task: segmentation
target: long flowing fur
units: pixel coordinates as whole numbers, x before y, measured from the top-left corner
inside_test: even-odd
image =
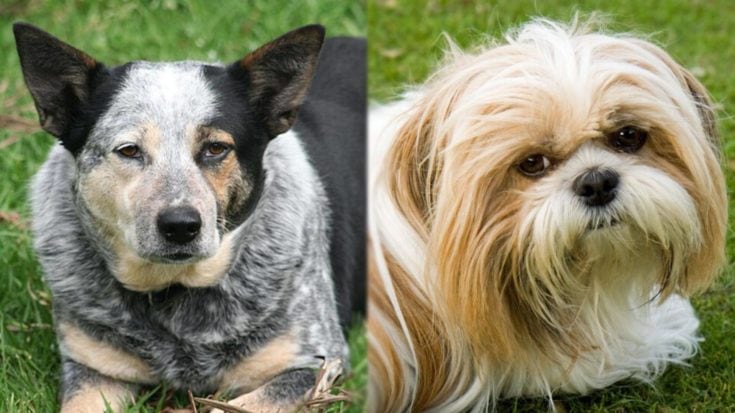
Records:
[[[705,89],[658,46],[631,36],[593,33],[589,25],[576,22],[569,26],[538,19],[509,34],[503,44],[493,44],[475,53],[464,53],[453,47],[447,62],[420,88],[396,102],[370,111],[370,314],[369,318],[370,408],[373,412],[429,411],[442,412],[485,411],[500,397],[550,396],[555,392],[585,393],[629,377],[650,382],[670,363],[682,363],[697,351],[698,321],[686,297],[709,286],[723,264],[727,209],[714,117]],[[569,188],[574,177],[587,168],[610,166],[622,172],[619,198],[603,213],[583,207]],[[637,154],[617,153],[603,146],[606,133],[628,123],[649,131],[647,145]],[[555,161],[552,171],[538,180],[519,175],[515,165],[526,155],[543,152]]]

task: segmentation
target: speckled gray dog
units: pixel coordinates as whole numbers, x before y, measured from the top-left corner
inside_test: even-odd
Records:
[[[329,39],[322,48],[324,29],[313,25],[288,33],[230,65],[189,62],[163,63],[134,62],[110,68],[31,25],[15,24],[14,30],[24,75],[44,129],[59,139],[32,185],[34,244],[54,299],[54,314],[62,358],[62,412],[101,412],[106,401],[118,410],[134,397],[140,386],[162,383],[200,394],[230,390],[233,403],[252,411],[289,411],[301,404],[315,382],[315,372],[325,359],[342,359],[346,367],[348,352],[342,329],[349,325],[352,313],[363,305],[364,255],[364,42],[356,39]]]

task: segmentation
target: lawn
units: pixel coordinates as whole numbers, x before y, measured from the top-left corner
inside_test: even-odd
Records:
[[[0,413],[58,412],[57,394],[59,365],[55,337],[51,326],[50,295],[44,284],[31,247],[31,238],[28,228],[27,183],[43,160],[54,139],[40,130],[30,96],[24,86],[11,30],[11,23],[22,20],[37,25],[109,64],[118,64],[131,60],[184,60],[235,61],[254,48],[291,29],[317,21],[326,26],[328,35],[365,35],[366,14],[364,3],[333,0],[279,1],[267,0],[228,0],[216,2],[193,0],[157,0],[149,1],[1,0],[0,6],[0,186],[0,296]],[[355,403],[350,407],[336,404],[330,411],[360,412],[364,403],[364,386],[367,376],[364,330],[356,326],[350,337],[353,359],[353,376],[344,386],[355,395]],[[155,389],[144,396],[130,412],[160,412],[166,405],[185,406],[186,398],[176,394],[171,401],[167,389]]]
[[[681,63],[692,70],[711,92],[719,110],[719,123],[726,159],[735,159],[735,121],[728,111],[735,103],[735,72],[731,69],[735,58],[735,9],[728,0],[643,2],[639,0],[581,1],[573,2],[560,0],[466,1],[371,0],[368,4],[369,56],[369,89],[373,101],[385,101],[401,92],[405,84],[422,82],[440,58],[445,45],[441,33],[446,32],[464,48],[482,41],[488,35],[494,37],[534,16],[543,16],[568,22],[576,10],[585,13],[600,11],[608,15],[610,29],[644,34],[661,44]],[[735,269],[730,261],[719,282],[706,293],[693,300],[702,321],[701,332],[706,339],[701,345],[701,353],[691,361],[691,366],[670,368],[653,386],[627,383],[583,397],[560,397],[555,403],[559,411],[578,412],[691,412],[735,411]],[[547,402],[539,400],[518,400],[506,402],[500,406],[500,411],[542,411],[547,409]],[[729,189],[735,188],[735,163],[727,160],[724,165]],[[735,240],[731,231],[728,236],[728,256],[732,257],[735,250]]]

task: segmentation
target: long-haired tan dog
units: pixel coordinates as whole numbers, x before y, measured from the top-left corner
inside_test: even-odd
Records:
[[[589,392],[628,378],[650,382],[671,363],[682,363],[697,352],[699,323],[687,297],[709,286],[723,264],[727,207],[712,108],[703,86],[658,46],[631,36],[596,33],[579,24],[563,25],[538,19],[509,34],[506,40],[470,55],[454,50],[450,59],[426,84],[397,102],[371,111],[371,236],[370,325],[371,411],[378,412],[431,411],[442,413],[491,409],[498,398]]]

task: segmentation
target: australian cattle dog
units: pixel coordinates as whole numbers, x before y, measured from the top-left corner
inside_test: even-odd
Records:
[[[365,41],[352,38],[324,39],[324,27],[313,25],[294,30],[227,65],[190,61],[157,63],[136,61],[112,68],[31,25],[20,23],[13,26],[22,70],[39,115],[42,128],[59,140],[32,183],[33,242],[53,296],[53,309],[61,356],[61,412],[101,412],[107,404],[119,411],[143,386],[161,384],[200,394],[222,391],[232,394],[230,402],[253,412],[290,411],[303,403],[315,381],[316,371],[325,360],[341,360],[346,367],[348,351],[344,334],[353,313],[364,306],[364,241]]]

